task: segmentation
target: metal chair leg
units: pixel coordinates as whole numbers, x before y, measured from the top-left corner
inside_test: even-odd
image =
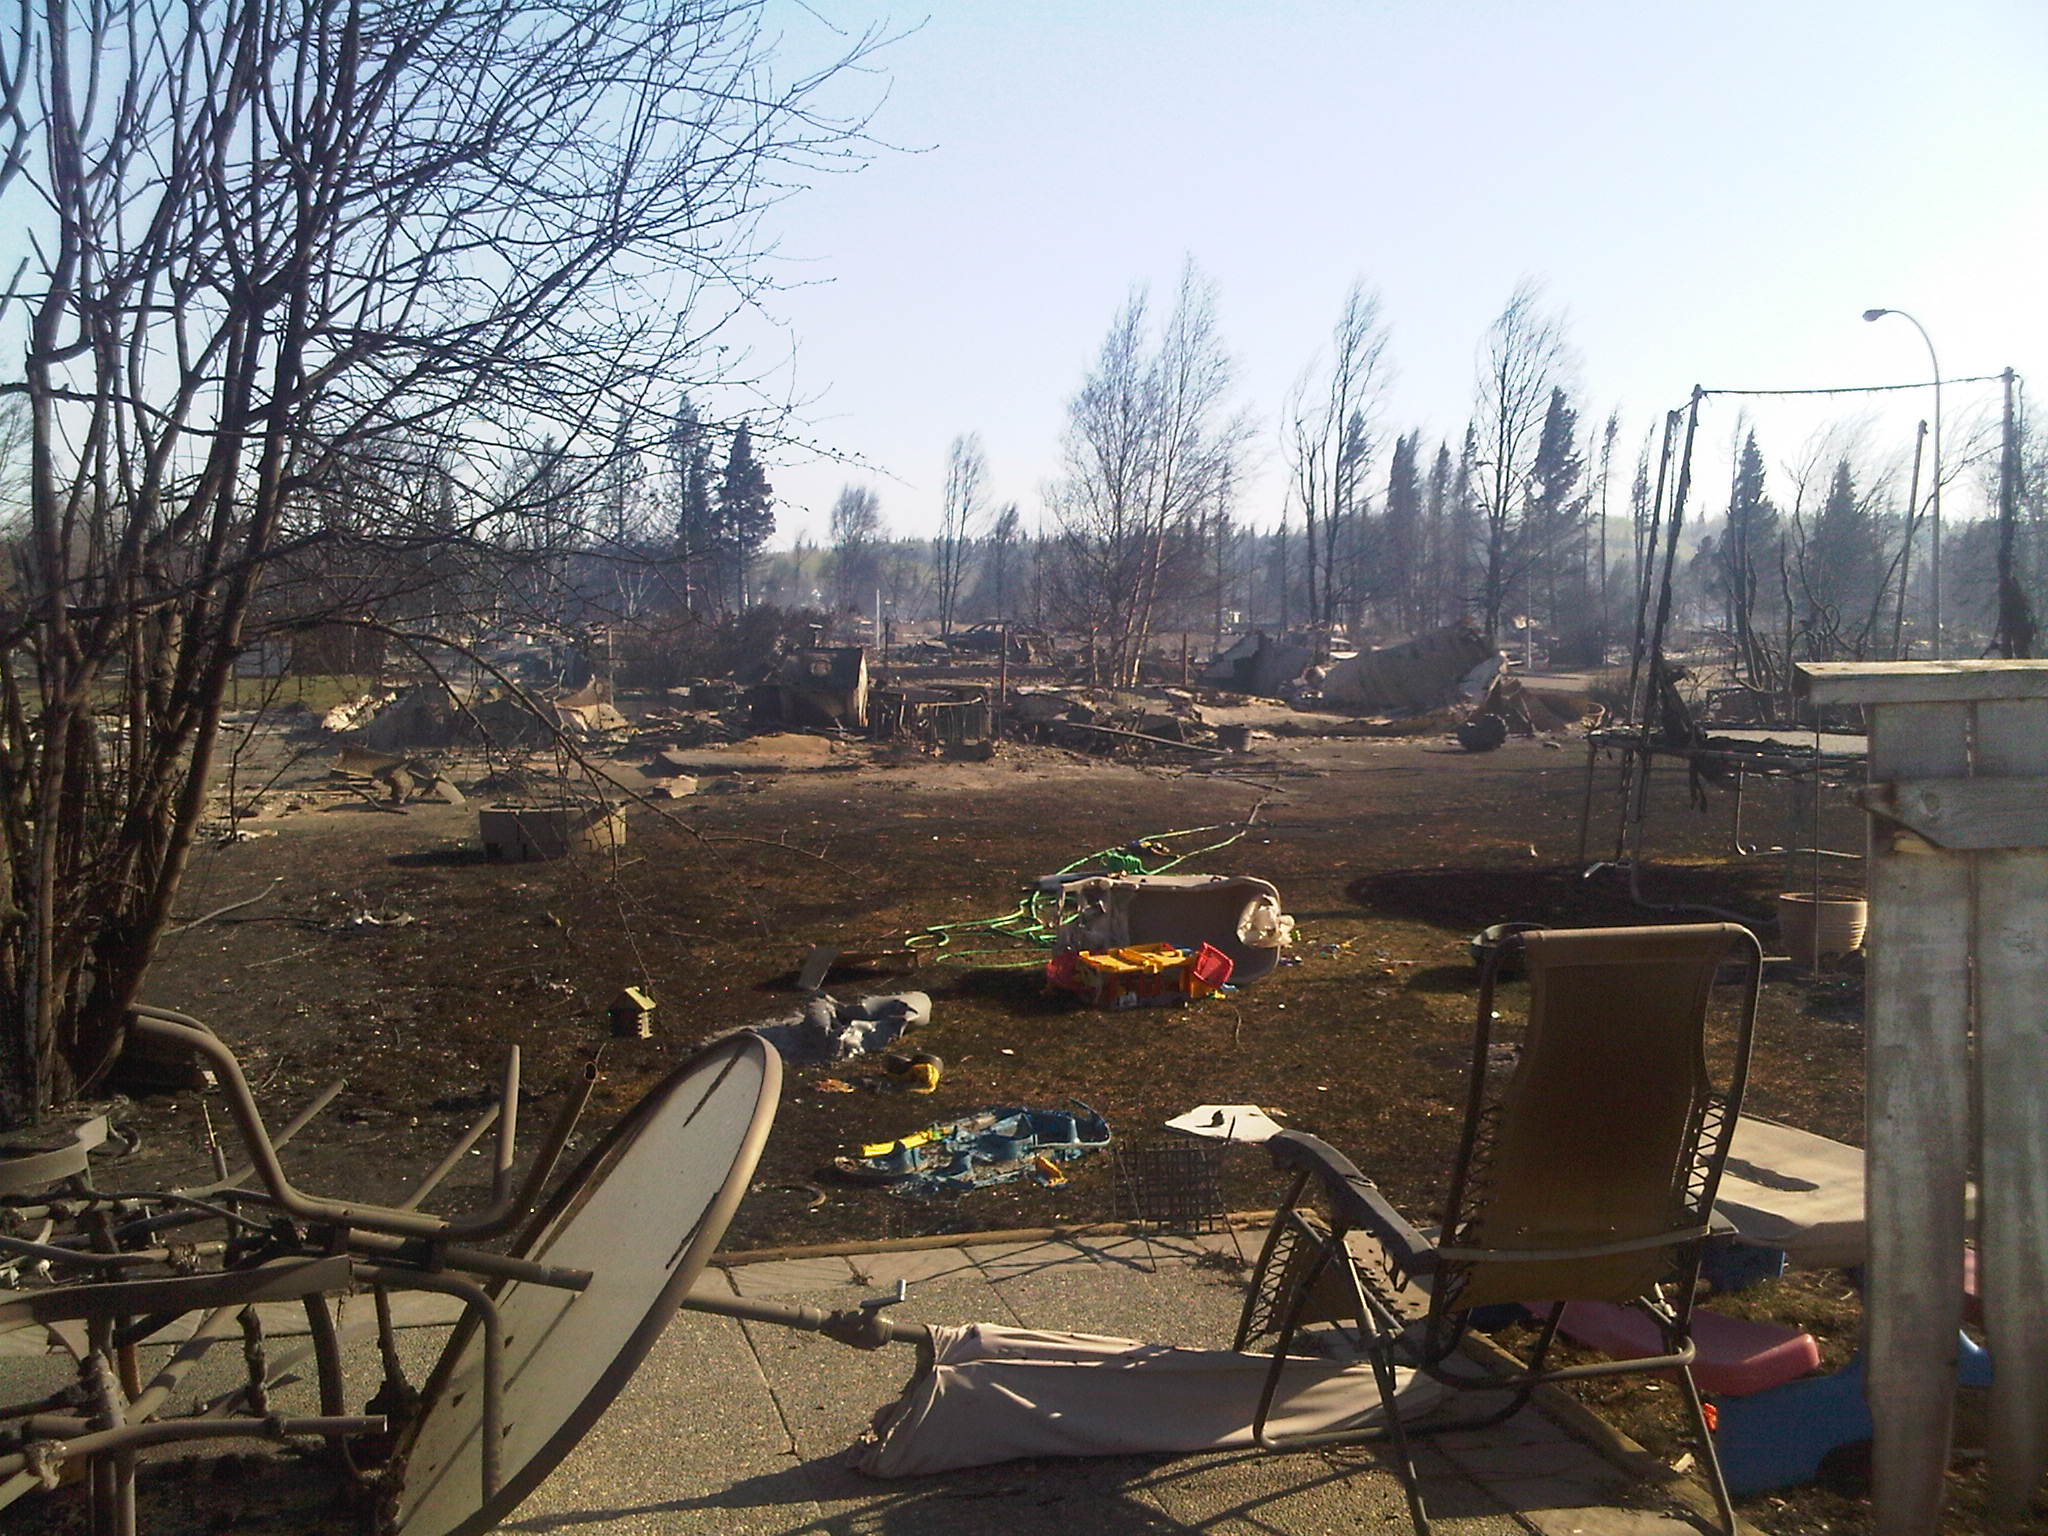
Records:
[[[1707,1424],[1701,1397],[1690,1367],[1681,1367],[1677,1372],[1696,1440],[1699,1446],[1699,1463],[1704,1470],[1724,1536],[1735,1536],[1739,1524],[1727,1487],[1712,1434]]]
[[[1388,1435],[1417,1536],[1431,1536],[1431,1528],[1420,1487],[1419,1477],[1397,1398],[1397,1386],[1392,1360],[1384,1349],[1375,1344],[1368,1352],[1381,1395]]]

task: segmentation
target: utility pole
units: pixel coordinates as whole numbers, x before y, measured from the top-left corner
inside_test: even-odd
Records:
[[[2003,371],[2003,414],[1999,488],[1997,567],[1998,582],[1997,623],[1994,645],[2000,656],[2010,659],[2030,658],[2038,631],[2030,603],[2015,567],[2019,483],[2021,471],[2016,402],[2016,375],[2010,367]]]
[[[1887,315],[1896,315],[1908,321],[1920,335],[1928,351],[1933,375],[1932,384],[1934,396],[1932,453],[1933,475],[1931,506],[1932,658],[1939,660],[1944,656],[1941,563],[1942,533],[1942,386],[1941,371],[1934,344],[1924,326],[1910,313],[1896,309],[1872,308],[1863,312],[1864,321],[1873,322]]]

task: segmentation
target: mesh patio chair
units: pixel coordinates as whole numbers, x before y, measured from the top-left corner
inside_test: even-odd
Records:
[[[1318,1138],[1288,1131],[1268,1142],[1277,1165],[1295,1175],[1263,1248],[1239,1326],[1237,1349],[1271,1346],[1274,1359],[1254,1426],[1261,1444],[1275,1450],[1384,1438],[1403,1478],[1417,1531],[1429,1531],[1409,1447],[1410,1435],[1494,1425],[1523,1407],[1539,1384],[1626,1372],[1664,1372],[1677,1376],[1723,1530],[1737,1528],[1692,1374],[1691,1295],[1746,1077],[1762,959],[1756,938],[1737,924],[1530,931],[1497,947],[1481,977],[1466,1115],[1441,1225],[1433,1236],[1414,1228],[1351,1162]],[[1449,1386],[1506,1397],[1483,1412],[1406,1422],[1398,1412],[1372,1432],[1281,1439],[1265,1427],[1275,1385],[1302,1329],[1326,1325],[1371,1360],[1384,1399],[1393,1402],[1395,1366],[1413,1366]],[[1641,1306],[1659,1326],[1664,1352],[1649,1358],[1548,1364],[1564,1303],[1583,1299]],[[1484,1370],[1461,1348],[1476,1308],[1521,1302],[1538,1314],[1536,1336],[1511,1373]],[[1531,1007],[1518,1049],[1496,1044],[1495,979],[1510,954],[1527,962]],[[1711,1069],[1705,1029],[1718,973],[1729,963],[1742,967],[1732,1040],[1712,1053],[1723,1065]]]

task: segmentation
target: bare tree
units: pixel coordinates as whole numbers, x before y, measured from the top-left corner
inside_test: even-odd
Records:
[[[935,575],[942,637],[950,636],[971,542],[984,511],[987,465],[979,434],[972,432],[956,437],[949,446],[940,531],[935,548]]]
[[[1216,510],[1225,503],[1249,429],[1244,417],[1228,410],[1233,367],[1217,333],[1212,290],[1190,264],[1183,271],[1173,308],[1154,346],[1144,292],[1134,293],[1112,324],[1093,369],[1070,404],[1063,444],[1065,472],[1047,494],[1059,524],[1058,557],[1048,575],[1062,617],[1095,637],[1113,681],[1135,682],[1146,645],[1161,612],[1180,598],[1204,597],[1203,534]]]
[[[830,511],[829,528],[832,545],[832,575],[835,604],[840,610],[863,610],[881,584],[880,542],[884,533],[877,495],[870,487],[847,485],[841,489]]]
[[[858,125],[820,115],[821,74],[779,83],[751,0],[567,0],[564,4],[210,0],[24,0],[0,50],[0,86],[14,110],[0,121],[0,215],[38,235],[19,297],[26,341],[14,392],[30,406],[29,500],[15,546],[17,599],[0,619],[0,1120],[22,1119],[95,1078],[110,1058],[204,818],[223,698],[267,573],[329,552],[449,550],[478,559],[561,539],[553,490],[593,477],[600,426],[672,381],[712,376],[717,317],[763,288],[756,221],[765,202],[856,149]],[[322,517],[336,486],[392,487],[377,470],[397,444],[444,467],[453,493],[425,526],[395,501],[366,507],[341,526]],[[565,453],[546,497],[501,497],[503,450],[550,435]],[[374,608],[342,617],[390,626]]]
[[[984,611],[1001,621],[1013,618],[1017,598],[1018,566],[1022,543],[1020,510],[1017,503],[1013,501],[1004,504],[992,517],[984,543],[980,595]]]
[[[1153,403],[1146,376],[1147,298],[1135,291],[1114,319],[1098,353],[1096,364],[1068,406],[1068,424],[1063,440],[1064,474],[1047,489],[1047,501],[1056,521],[1057,554],[1045,571],[1049,601],[1063,624],[1117,644],[1120,615],[1129,613],[1129,600],[1141,583],[1147,465],[1153,433]]]
[[[1477,609],[1487,643],[1494,643],[1509,601],[1521,595],[1525,579],[1548,553],[1560,530],[1552,516],[1530,516],[1530,491],[1552,397],[1568,373],[1572,361],[1559,320],[1542,312],[1540,285],[1524,279],[1489,328],[1482,346],[1475,416],[1479,459],[1474,489],[1484,523]]]
[[[1366,502],[1365,477],[1374,444],[1372,434],[1391,370],[1386,358],[1388,331],[1380,316],[1380,299],[1359,280],[1350,287],[1333,329],[1329,357],[1312,362],[1294,384],[1285,407],[1283,432],[1293,494],[1304,513],[1304,554],[1311,622],[1326,638],[1349,594],[1345,550],[1357,542]]]

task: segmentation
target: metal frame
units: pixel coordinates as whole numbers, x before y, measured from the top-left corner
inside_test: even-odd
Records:
[[[0,1163],[0,1195],[15,1223],[37,1224],[36,1239],[0,1235],[0,1264],[34,1264],[59,1283],[0,1299],[0,1330],[83,1322],[77,1394],[91,1411],[62,1413],[49,1401],[0,1410],[22,1448],[0,1456],[0,1509],[53,1477],[64,1462],[82,1458],[89,1465],[94,1536],[131,1536],[135,1529],[134,1469],[137,1450],[176,1441],[234,1437],[343,1439],[388,1431],[385,1414],[347,1415],[338,1336],[326,1299],[368,1289],[376,1294],[386,1371],[397,1363],[384,1294],[392,1289],[435,1291],[462,1298],[471,1326],[493,1332],[492,1303],[479,1278],[581,1291],[591,1274],[471,1247],[455,1239],[487,1239],[523,1222],[549,1178],[594,1087],[594,1071],[573,1084],[524,1181],[512,1180],[519,1072],[517,1049],[509,1054],[497,1103],[401,1208],[332,1199],[300,1191],[290,1182],[277,1153],[341,1087],[331,1086],[273,1137],[234,1053],[198,1020],[173,1011],[137,1006],[129,1017],[134,1032],[190,1049],[214,1069],[249,1159],[203,1186],[151,1195],[103,1195],[80,1162],[96,1134],[93,1122],[81,1128],[71,1148]],[[287,1418],[268,1410],[270,1366],[255,1305],[296,1299],[306,1307],[322,1414]],[[243,1387],[208,1409],[221,1417],[162,1418],[177,1388],[201,1357],[240,1325],[249,1376]],[[419,1203],[493,1122],[499,1131],[488,1207],[465,1218],[445,1218],[419,1210]],[[169,1322],[193,1312],[205,1314],[192,1336],[146,1385],[139,1380],[135,1348]],[[167,1243],[162,1234],[211,1221],[226,1224],[225,1238]],[[493,1383],[480,1410],[495,1421],[503,1407]],[[493,1466],[485,1471],[479,1502],[496,1490]]]
[[[1795,838],[1783,846],[1748,843],[1744,831],[1746,791],[1749,778],[1783,779],[1814,794],[1831,776],[1852,775],[1865,761],[1863,754],[1813,752],[1799,756],[1707,748],[1674,748],[1650,741],[1631,728],[1589,732],[1576,860],[1586,878],[1610,868],[1626,871],[1630,900],[1647,911],[1698,912],[1726,920],[1742,921],[1739,915],[1701,904],[1658,902],[1642,891],[1642,871],[1650,862],[1645,851],[1649,787],[1655,759],[1662,755],[1691,765],[1710,761],[1735,773],[1729,849],[1737,857],[1781,857],[1788,861],[1830,859],[1861,863],[1864,852],[1798,845]],[[1621,760],[1620,809],[1612,858],[1591,861],[1591,831],[1596,772],[1602,751],[1618,752]]]
[[[0,1268],[30,1264],[67,1282],[0,1296],[0,1329],[84,1322],[78,1385],[43,1400],[0,1407],[21,1449],[0,1456],[0,1509],[55,1478],[66,1461],[87,1462],[93,1536],[134,1536],[134,1462],[140,1449],[176,1441],[255,1437],[327,1440],[347,1473],[395,1503],[429,1414],[475,1412],[478,1484],[473,1510],[439,1529],[461,1536],[492,1529],[547,1476],[606,1410],[679,1307],[818,1333],[863,1350],[907,1342],[931,1359],[930,1328],[894,1322],[883,1310],[902,1293],[838,1311],[690,1293],[744,1194],[775,1118],[781,1059],[758,1035],[740,1034],[699,1051],[647,1094],[537,1203],[595,1085],[594,1065],[572,1086],[525,1179],[512,1179],[520,1063],[512,1051],[497,1097],[398,1207],[324,1198],[293,1186],[277,1154],[343,1087],[333,1083],[273,1135],[234,1054],[199,1020],[167,1010],[135,1007],[130,1027],[197,1052],[215,1071],[248,1157],[207,1184],[147,1195],[104,1195],[93,1187],[84,1149],[105,1136],[99,1121],[80,1127],[73,1145],[0,1162],[0,1218],[35,1227],[34,1239],[0,1233]],[[703,1209],[680,1236],[675,1258],[618,1350],[535,1451],[510,1470],[499,1466],[513,1364],[502,1314],[515,1286],[538,1285],[577,1297],[597,1276],[548,1259],[675,1095],[723,1056],[725,1075],[744,1057],[758,1072],[758,1096]],[[405,1383],[388,1302],[396,1289],[454,1295],[464,1309],[421,1393]],[[330,1298],[369,1292],[384,1383],[361,1415],[342,1412],[349,1395]],[[466,1218],[441,1218],[419,1206],[493,1126],[497,1132],[489,1205]],[[183,1419],[160,1417],[195,1364],[240,1333],[248,1379]],[[301,1301],[308,1317],[309,1343],[272,1363],[254,1307],[282,1301]],[[269,1386],[310,1355],[322,1413],[281,1417],[268,1407]],[[195,1330],[146,1384],[139,1380],[134,1347],[178,1317],[197,1313]],[[481,1391],[468,1409],[445,1397],[473,1345],[481,1348]],[[160,1235],[206,1222],[226,1223],[227,1237],[171,1244]],[[518,1229],[509,1256],[455,1242]],[[381,1455],[364,1442],[396,1432],[396,1443]],[[261,1246],[241,1236],[260,1228]]]

